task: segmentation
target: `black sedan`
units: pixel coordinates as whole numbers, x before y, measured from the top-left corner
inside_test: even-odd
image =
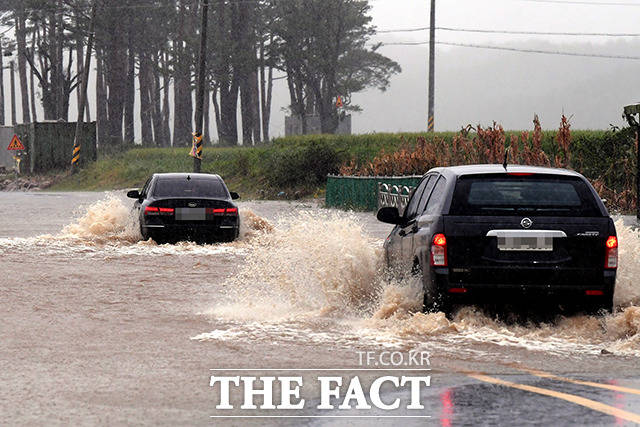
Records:
[[[582,175],[569,170],[522,166],[473,165],[432,169],[421,180],[402,215],[393,207],[382,208],[378,213],[378,220],[396,225],[385,244],[388,263],[397,271],[410,272],[421,281],[425,292],[425,309],[438,308],[447,312],[452,304],[483,302],[523,302],[528,306],[546,311],[554,306],[577,306],[590,312],[612,311],[618,256],[618,242],[614,223],[595,190]]]
[[[229,190],[220,176],[211,174],[187,173],[166,173],[164,174],[155,174],[147,180],[142,190],[128,191],[127,196],[136,200],[133,208],[138,211],[141,234],[145,240],[151,238],[157,242],[175,242],[181,240],[189,240],[199,242],[224,241],[232,241],[238,237],[240,224],[238,206],[231,201],[239,198],[238,194]]]

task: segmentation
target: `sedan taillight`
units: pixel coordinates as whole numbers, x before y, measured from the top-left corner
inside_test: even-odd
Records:
[[[430,264],[433,266],[440,266],[442,267],[447,266],[447,245],[446,238],[444,234],[436,234],[433,238],[431,247],[430,258]]]
[[[173,215],[175,211],[174,208],[167,208],[147,206],[145,209],[144,214],[147,216],[156,216],[160,215],[167,216]]]
[[[238,214],[238,209],[236,208],[206,208],[206,213],[210,215],[212,214],[218,216],[226,215],[233,216],[237,216]]]
[[[616,269],[618,266],[618,241],[616,236],[609,236],[605,243],[606,248],[605,253],[605,269]]]

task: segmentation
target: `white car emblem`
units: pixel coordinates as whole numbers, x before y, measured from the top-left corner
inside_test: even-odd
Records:
[[[197,205],[197,203],[191,202],[187,204],[189,205],[188,206],[193,208],[194,207],[198,206]]]
[[[523,228],[529,228],[532,226],[533,222],[530,218],[523,218],[520,223]]]

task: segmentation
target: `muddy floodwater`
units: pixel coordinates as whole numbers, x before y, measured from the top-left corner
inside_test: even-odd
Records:
[[[210,386],[212,371],[259,376],[269,372],[300,376],[311,382],[322,372],[344,369],[351,378],[358,372],[364,385],[381,374],[363,368],[384,367],[373,364],[363,365],[361,354],[428,352],[431,383],[423,391],[424,418],[404,418],[401,423],[437,425],[622,425],[640,422],[640,233],[619,220],[620,263],[615,300],[617,312],[606,317],[577,315],[532,322],[512,322],[496,318],[472,307],[462,308],[450,321],[441,313],[419,314],[421,292],[405,283],[386,280],[382,267],[382,244],[391,227],[377,222],[371,213],[353,213],[324,209],[315,202],[241,202],[242,237],[234,243],[203,245],[188,243],[164,245],[141,241],[138,224],[130,214],[132,202],[118,193],[0,193],[0,425],[225,425],[304,424],[395,425],[400,421],[377,409],[319,413],[313,406],[297,418],[256,418],[283,412],[248,411],[238,408],[225,412],[218,411],[219,389]],[[317,386],[303,389],[301,397],[312,403],[320,399]],[[405,391],[383,389],[384,400],[389,401]],[[231,391],[231,402],[243,401],[240,390]],[[222,414],[255,418],[211,418]],[[414,414],[406,410],[393,415]]]

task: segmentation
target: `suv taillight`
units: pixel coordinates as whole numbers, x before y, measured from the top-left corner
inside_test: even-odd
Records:
[[[444,234],[436,234],[433,238],[431,247],[430,258],[430,264],[433,266],[439,266],[443,267],[447,266],[447,245],[446,238]]]
[[[616,236],[609,236],[606,241],[605,260],[605,268],[610,269],[616,269],[618,266],[618,241]]]

